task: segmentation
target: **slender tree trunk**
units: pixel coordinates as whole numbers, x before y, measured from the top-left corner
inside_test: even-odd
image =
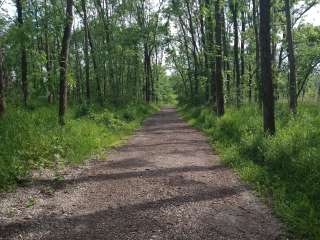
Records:
[[[289,87],[290,102],[289,100],[290,109],[292,113],[296,113],[297,111],[297,97],[296,76],[296,67],[295,62],[294,47],[292,29],[291,13],[290,0],[285,0],[286,23],[287,27],[287,33],[288,49],[289,69],[290,67],[289,78],[289,83],[290,89]]]
[[[253,23],[255,36],[256,48],[256,52],[255,50],[256,56],[256,81],[257,95],[257,99],[259,103],[260,106],[262,102],[262,84],[260,76],[261,76],[260,48],[259,35],[257,13],[257,7],[256,0],[252,0],[253,5],[252,7],[253,11],[252,16],[253,14]]]
[[[206,101],[209,101],[209,96],[210,96],[209,92],[210,86],[210,73],[208,55],[207,36],[205,29],[205,23],[204,16],[203,12],[205,7],[208,7],[204,1],[205,0],[199,0],[200,10],[201,14],[200,15],[200,22],[201,38],[203,47],[204,61],[204,77],[206,78],[205,87],[205,95]]]
[[[229,43],[229,39],[227,36],[229,31],[227,25],[225,14],[222,15],[223,27],[223,44],[224,60],[225,58],[224,65],[224,70],[226,77],[226,84],[227,98],[227,102],[229,102],[231,97],[231,90],[230,85],[231,81],[230,70],[229,53],[230,51],[229,47],[230,47]]]
[[[241,55],[241,79],[242,85],[245,81],[245,41],[244,37],[246,29],[246,26],[245,15],[244,11],[241,11]],[[242,86],[239,87],[242,88]]]
[[[249,63],[248,68],[249,74],[248,89],[248,100],[250,104],[252,101],[252,88],[253,80],[252,82],[253,76],[251,63]]]
[[[68,59],[70,42],[73,22],[73,0],[67,0],[66,3],[66,20],[63,37],[62,42],[62,48],[60,56],[60,85],[59,118],[59,122],[61,125],[65,125],[65,114],[67,106],[67,77]]]
[[[75,65],[76,75],[76,99],[79,104],[82,103],[81,87],[82,77],[82,69],[80,57],[78,43],[77,45],[77,41],[74,41],[75,55],[75,61],[76,67]]]
[[[53,83],[51,75],[52,67],[51,53],[50,49],[49,36],[49,15],[47,10],[48,8],[47,0],[45,0],[45,25],[46,23],[45,32],[45,43],[46,61],[47,80],[48,88],[48,103],[51,104],[53,103],[54,97],[54,90]]]
[[[197,47],[197,45],[195,37],[195,31],[192,18],[191,10],[189,2],[189,0],[187,0],[186,3],[188,13],[189,29],[191,35],[192,47],[192,53],[194,61],[194,75],[195,85],[195,89],[194,89],[196,97],[196,101],[198,102],[199,98],[199,85],[198,70],[199,66],[198,66]]]
[[[182,18],[180,17],[179,16],[179,20],[183,35],[184,42],[184,46],[186,54],[188,67],[188,79],[190,87],[190,95],[193,100],[194,98],[194,88],[192,80],[192,76],[191,61],[191,57],[189,56],[189,52],[187,36],[186,31],[184,27]]]
[[[216,90],[215,73],[215,69],[214,48],[214,36],[213,17],[212,19],[213,13],[212,14],[211,11],[212,2],[210,0],[206,0],[206,7],[211,10],[207,13],[206,19],[206,23],[207,41],[208,61],[208,70],[209,68],[208,77],[208,83],[207,83],[209,90],[208,88],[209,93],[208,96],[211,101],[212,105],[216,105]]]
[[[236,88],[236,104],[237,108],[239,108],[241,104],[241,77],[240,72],[239,53],[239,40],[238,21],[238,1],[233,1],[231,5],[232,12],[232,16],[234,29],[234,60],[235,68]]]
[[[317,96],[317,101],[320,102],[320,82],[318,82]]]
[[[263,85],[263,105],[264,125],[264,129],[266,133],[274,135],[276,130],[275,127],[274,102],[273,80],[272,77],[272,66],[271,43],[271,19],[270,15],[271,5],[271,0],[264,0],[260,2],[260,35],[261,57],[261,77]]]
[[[95,48],[92,37],[91,38],[91,33],[89,27],[88,29],[88,35],[92,59],[94,72],[97,86],[97,91],[98,101],[102,106],[103,102],[102,93],[101,82],[98,73],[98,67],[96,59],[96,55]]]
[[[90,82],[90,68],[89,49],[89,33],[87,15],[86,4],[86,0],[81,0],[81,5],[83,13],[83,17],[84,33],[85,39],[84,44],[84,48],[85,66],[85,78],[86,94],[86,98],[87,102],[90,102],[91,101]]]
[[[3,52],[1,48],[0,49],[0,119],[4,114],[6,109],[5,106],[5,95],[4,90],[5,86],[4,79],[3,60]]]
[[[221,15],[224,14],[223,9],[221,6],[221,0],[216,0],[215,3],[215,15],[216,25],[215,29],[216,47],[216,93],[217,101],[216,99],[217,105],[217,115],[221,117],[224,113],[224,103],[223,82],[222,66],[223,56],[222,35],[222,20]]]
[[[27,52],[26,50],[24,40],[25,42],[24,24],[23,17],[23,4],[24,0],[16,0],[17,16],[19,18],[17,18],[20,30],[21,38],[22,39],[20,44],[21,64],[21,82],[22,86],[23,102],[24,106],[27,106],[28,102],[28,88],[27,69]]]
[[[151,91],[151,87],[150,70],[150,61],[149,48],[147,44],[145,42],[144,47],[144,63],[145,87],[145,99],[147,103],[150,103],[151,99],[150,93]]]

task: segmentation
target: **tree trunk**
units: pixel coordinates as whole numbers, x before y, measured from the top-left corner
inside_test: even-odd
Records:
[[[266,133],[274,135],[276,130],[275,127],[274,102],[273,82],[272,77],[272,66],[271,43],[271,18],[270,16],[271,0],[264,0],[260,2],[260,35],[261,57],[261,78],[263,86],[263,105],[264,125],[264,129]]]
[[[320,102],[320,82],[318,82],[317,96],[317,101]]]
[[[74,41],[75,55],[75,61],[76,67],[75,65],[76,75],[76,99],[79,104],[83,103],[82,102],[81,88],[82,76],[82,69],[80,57],[78,43],[77,45],[77,41]]]
[[[224,70],[226,77],[226,84],[227,98],[227,102],[229,102],[231,97],[231,90],[230,85],[231,81],[230,70],[229,53],[230,51],[229,47],[230,47],[229,43],[229,39],[227,35],[228,35],[229,31],[224,13],[222,14],[223,30],[223,43],[224,61]]]
[[[252,7],[253,11],[252,16],[253,14],[253,21],[255,37],[256,47],[256,70],[256,81],[257,95],[257,99],[259,103],[260,106],[262,102],[262,84],[260,76],[261,75],[260,58],[260,48],[259,35],[257,13],[257,9],[256,0],[252,0],[253,5]]]
[[[22,86],[23,102],[24,106],[27,106],[28,102],[28,88],[27,69],[27,54],[24,41],[25,41],[24,25],[23,20],[23,0],[16,0],[17,16],[19,18],[17,18],[20,30],[21,38],[22,39],[20,44],[21,64],[21,82]]]
[[[49,15],[47,10],[48,8],[47,0],[45,0],[45,25],[46,23],[45,32],[45,42],[46,60],[46,67],[47,75],[48,93],[48,103],[51,104],[53,103],[54,97],[54,91],[53,80],[51,76],[52,66],[52,62],[50,49],[49,28]]]
[[[199,0],[200,10],[201,14],[200,15],[200,24],[201,38],[203,47],[204,61],[204,77],[206,78],[205,87],[205,97],[207,102],[209,101],[210,93],[209,95],[210,87],[210,83],[211,77],[209,65],[207,39],[207,35],[205,29],[205,22],[206,24],[205,18],[203,12],[205,7],[208,7],[204,1],[205,0]]]
[[[150,69],[150,61],[151,61],[149,53],[149,48],[147,44],[145,42],[144,47],[144,66],[145,84],[145,101],[148,103],[150,103],[151,99],[151,86]]]
[[[290,67],[289,78],[289,88],[290,102],[289,100],[290,109],[292,113],[296,113],[297,109],[297,97],[296,76],[296,67],[295,62],[294,47],[292,30],[291,13],[290,0],[285,0],[286,23],[287,27],[287,33],[288,49],[289,69]]]
[[[241,55],[241,82],[244,83],[245,79],[245,41],[244,37],[246,29],[245,15],[244,11],[241,11]],[[241,89],[241,86],[240,87]]]
[[[94,72],[97,86],[97,91],[98,101],[101,105],[103,104],[102,91],[100,79],[98,73],[98,67],[96,59],[95,47],[91,35],[90,29],[88,27],[88,35],[92,59]]]
[[[253,76],[251,63],[249,63],[248,68],[249,74],[248,89],[248,100],[250,104],[252,101],[252,87],[253,81],[252,83]]]
[[[60,91],[59,112],[59,122],[61,125],[65,125],[65,114],[67,106],[67,76],[68,60],[69,50],[73,20],[73,0],[67,0],[66,11],[66,20],[63,37],[62,42],[62,48],[60,56]]]
[[[215,60],[213,56],[214,56],[214,31],[212,18],[213,14],[212,15],[210,10],[206,17],[206,23],[207,41],[208,61],[208,67],[210,70],[208,73],[208,88],[209,93],[208,96],[210,100],[211,98],[211,102],[214,106],[216,103],[216,92],[215,71]],[[211,10],[211,7],[212,3],[210,0],[206,0],[206,7]]]
[[[235,68],[236,88],[236,104],[237,108],[239,108],[241,104],[241,79],[240,72],[239,53],[239,42],[238,23],[238,1],[233,1],[233,3],[231,5],[232,17],[233,21],[234,33],[234,60]]]
[[[222,66],[223,56],[222,35],[222,20],[221,15],[224,14],[223,8],[221,6],[221,0],[216,0],[215,3],[215,16],[216,24],[215,28],[216,48],[216,63],[215,68],[216,66],[216,89],[217,115],[221,117],[224,113],[224,103],[223,82]]]
[[[4,79],[3,60],[3,53],[1,48],[0,51],[0,118],[4,115],[5,111],[5,95],[4,90],[5,86]]]
[[[89,49],[89,33],[87,16],[86,5],[86,0],[81,0],[81,5],[83,13],[83,17],[84,33],[85,37],[84,46],[85,67],[85,78],[86,94],[86,98],[87,102],[90,102],[91,98],[90,85],[90,68]]]
[[[194,88],[192,80],[192,76],[191,61],[191,57],[189,56],[189,52],[187,36],[186,31],[184,27],[182,18],[180,17],[179,16],[179,21],[182,31],[184,42],[184,46],[186,53],[188,68],[188,79],[190,87],[190,95],[193,100],[194,98]]]
[[[194,71],[195,89],[194,89],[196,97],[196,101],[198,104],[199,96],[199,85],[198,70],[199,66],[198,66],[197,47],[197,45],[195,35],[195,31],[192,19],[191,9],[189,4],[189,0],[187,0],[186,3],[188,15],[189,29],[190,35],[191,33],[192,49],[192,53],[194,61]]]

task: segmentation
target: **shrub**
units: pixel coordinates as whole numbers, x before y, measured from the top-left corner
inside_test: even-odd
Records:
[[[130,106],[130,119],[123,120],[123,114],[129,109],[125,107],[116,109],[103,109],[95,110],[89,106],[83,105],[69,111],[67,124],[63,128],[58,125],[56,106],[45,106],[37,108],[37,110],[31,111],[20,108],[11,108],[3,119],[0,120],[0,190],[8,189],[13,186],[19,181],[27,177],[33,169],[54,168],[60,168],[67,164],[76,164],[80,163],[94,153],[100,152],[104,149],[112,146],[119,142],[124,136],[130,134],[133,130],[139,126],[143,119],[156,110],[156,106],[148,106],[142,105],[134,106]]]

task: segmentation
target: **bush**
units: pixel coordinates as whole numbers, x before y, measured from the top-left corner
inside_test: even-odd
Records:
[[[14,108],[10,109],[4,118],[0,120],[0,190],[7,190],[23,179],[28,178],[31,170],[47,168],[60,168],[67,164],[76,164],[80,163],[94,153],[100,152],[104,149],[112,146],[118,143],[125,136],[133,132],[147,116],[158,109],[154,106],[142,105],[130,106],[131,113],[130,118],[123,119],[123,114],[127,111],[126,107],[116,109],[102,109],[96,110],[86,105],[81,106],[70,110],[67,119],[67,124],[63,128],[58,125],[56,106],[47,106],[39,107],[37,110],[31,111],[20,108]]]

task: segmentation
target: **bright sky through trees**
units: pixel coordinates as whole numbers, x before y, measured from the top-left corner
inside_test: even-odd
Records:
[[[314,25],[320,25],[319,17],[320,15],[320,5],[316,5],[318,6],[313,7],[305,16],[303,19],[304,22],[313,24]],[[9,14],[9,16],[14,16],[16,11],[15,7],[12,1],[13,0],[0,0],[0,13],[3,14]],[[154,2],[156,6],[158,2],[158,0],[151,0],[151,2]]]

